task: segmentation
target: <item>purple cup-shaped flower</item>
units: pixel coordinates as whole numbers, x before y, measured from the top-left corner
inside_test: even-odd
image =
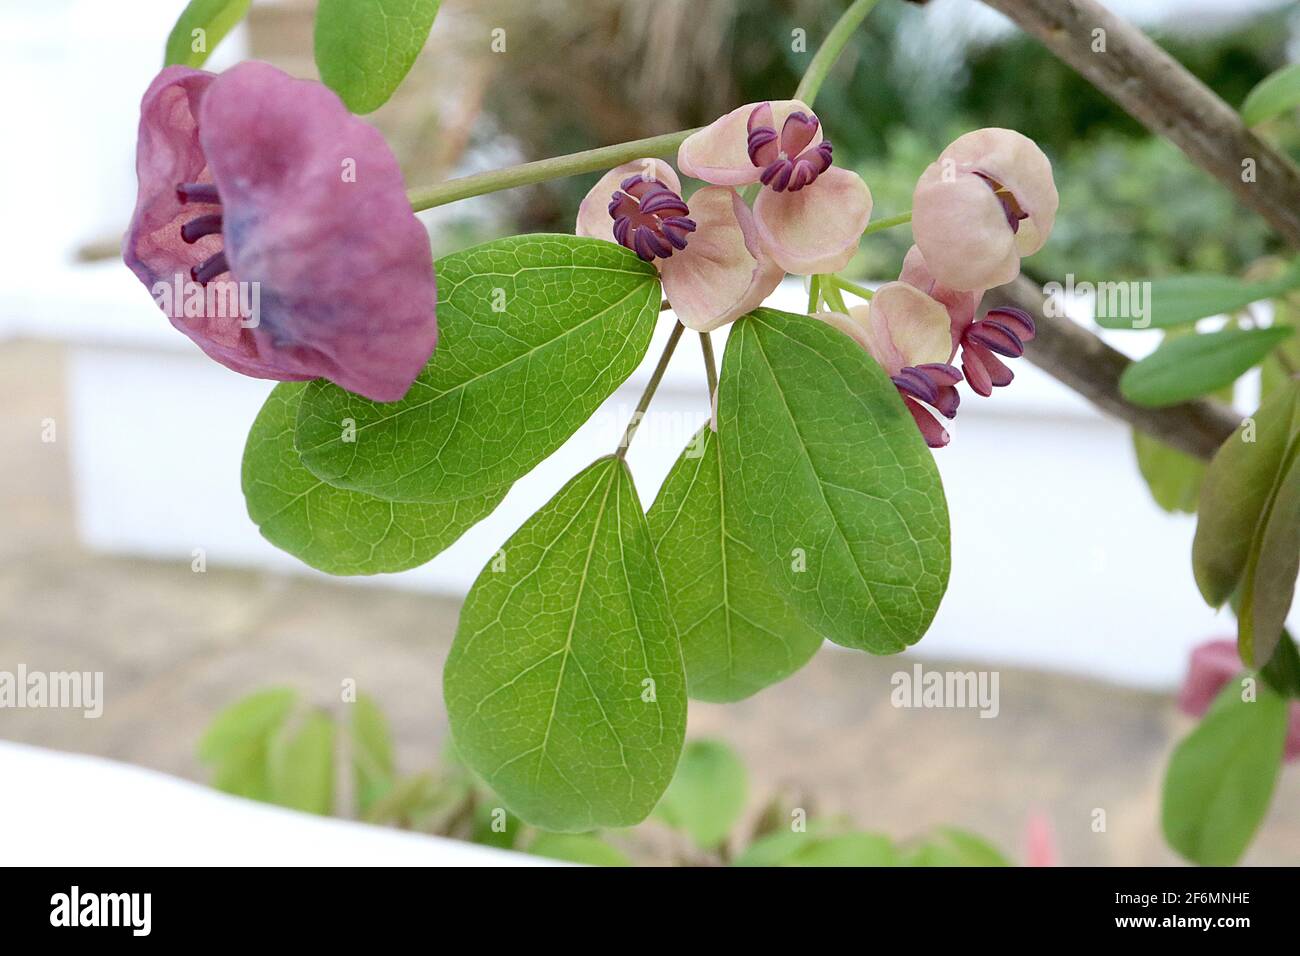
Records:
[[[142,102],[137,155],[139,189],[135,213],[123,245],[123,260],[151,291],[174,325],[218,362],[245,375],[287,381],[321,377],[378,402],[400,400],[428,360],[437,342],[436,285],[428,235],[411,210],[397,162],[378,131],[350,114],[336,95],[319,83],[295,79],[264,63],[246,62],[218,75],[179,66],[166,67],[148,88]]]

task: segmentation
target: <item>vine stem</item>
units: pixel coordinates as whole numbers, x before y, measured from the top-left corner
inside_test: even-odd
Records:
[[[676,132],[593,149],[457,178],[440,183],[408,190],[408,198],[414,211],[421,211],[464,199],[499,191],[589,172],[606,170],[637,159],[667,155],[676,151],[684,140],[697,129],[688,129]]]
[[[718,381],[715,357],[710,332],[700,332],[699,334],[704,362],[709,399],[711,403],[718,387]]]
[[[633,437],[664,375],[670,359],[685,328],[678,320],[670,333],[669,339],[630,419],[616,453],[617,459],[624,459]]]
[[[803,76],[793,96],[811,107],[827,75],[838,59],[849,40],[876,4],[878,0],[855,0],[834,25],[818,49]]]
[[[868,235],[911,222],[912,216],[912,210],[890,218],[879,220],[868,225],[863,234],[864,237]]]

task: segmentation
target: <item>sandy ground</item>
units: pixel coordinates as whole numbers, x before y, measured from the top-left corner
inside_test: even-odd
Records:
[[[48,747],[97,754],[200,780],[205,776],[194,755],[196,741],[216,710],[256,688],[288,683],[322,704],[337,701],[341,682],[350,678],[380,701],[394,725],[402,770],[433,766],[447,734],[439,677],[455,626],[458,602],[401,592],[344,586],[298,577],[213,568],[199,575],[188,567],[86,553],[77,545],[66,442],[41,442],[42,420],[50,418],[65,427],[61,348],[28,342],[0,343],[0,434],[6,467],[0,470],[0,668],[104,671],[106,710],[98,721],[60,710],[0,710],[0,737]],[[972,710],[895,709],[889,702],[890,675],[911,665],[908,657],[881,659],[826,648],[797,676],[736,706],[692,704],[690,734],[724,738],[738,748],[751,770],[753,808],[775,792],[796,793],[811,811],[848,814],[863,826],[906,839],[938,824],[969,828],[1020,857],[1026,816],[1038,809],[1050,816],[1066,864],[1173,864],[1158,830],[1159,784],[1168,752],[1189,726],[1166,696],[1029,671],[1000,670],[1000,715],[988,721]],[[1284,771],[1269,818],[1245,862],[1259,864],[1300,864],[1300,767]],[[1105,832],[1094,832],[1097,809],[1105,812]],[[960,663],[926,662],[926,668],[960,667]]]

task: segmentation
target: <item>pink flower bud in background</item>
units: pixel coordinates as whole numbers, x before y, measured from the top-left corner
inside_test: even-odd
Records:
[[[158,296],[159,286],[255,286],[259,314],[164,306],[173,324],[221,364],[246,375],[287,381],[323,377],[376,402],[400,399],[429,360],[437,340],[435,277],[428,235],[411,210],[398,164],[378,131],[350,114],[336,95],[320,83],[295,79],[268,65],[249,61],[219,75],[177,66],[163,69],[142,100],[137,157],[138,199],[122,253],[127,266]]]
[[[1191,653],[1188,673],[1178,696],[1178,706],[1185,714],[1195,717],[1203,716],[1227,684],[1245,673],[1246,669],[1239,659],[1236,641],[1232,639],[1216,639],[1199,644]],[[1300,758],[1300,701],[1291,701],[1288,708],[1289,720],[1284,755],[1284,759],[1289,762]]]
[[[965,291],[988,289],[1009,282],[1020,273],[1020,259],[1040,249],[1051,231],[1059,202],[1049,160],[1031,140],[1016,131],[991,127],[965,134],[950,144],[920,177],[913,195],[912,226],[915,240],[934,278],[951,289]]]

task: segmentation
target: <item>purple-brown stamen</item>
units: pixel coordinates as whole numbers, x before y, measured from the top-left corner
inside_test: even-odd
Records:
[[[640,175],[634,175],[623,180],[618,191],[613,193],[607,210],[614,220],[613,234],[616,241],[633,251],[645,261],[670,257],[674,251],[686,248],[688,235],[696,230],[696,223],[688,217],[689,208],[679,195],[659,182]]]
[[[223,225],[222,213],[210,213],[198,216],[182,225],[180,231],[182,241],[191,245],[207,235],[221,234]],[[181,183],[176,186],[177,199],[182,204],[205,204],[220,205],[221,201],[215,183]],[[205,285],[215,277],[230,270],[223,249],[190,268],[190,275],[194,281]]]
[[[799,190],[809,185],[832,165],[833,147],[827,139],[812,147],[808,147],[819,128],[819,120],[814,116],[798,111],[788,116],[780,133],[775,130],[773,113],[770,104],[764,102],[754,109],[747,121],[747,151],[752,164],[761,169],[760,182],[778,192]]]
[[[962,334],[962,369],[973,390],[985,397],[991,395],[993,387],[1004,387],[1014,379],[1012,371],[998,359],[997,354],[1014,359],[1024,354],[1024,343],[1035,338],[1036,328],[1032,317],[1022,309],[1011,307],[998,307],[989,310],[984,319],[971,323]]]
[[[955,417],[961,398],[954,385],[963,377],[956,368],[945,363],[926,363],[921,365],[902,368],[891,380],[903,395],[931,406],[950,419]]]
[[[190,244],[207,235],[221,232],[223,219],[221,213],[216,213],[197,217],[181,226],[181,235],[183,240]]]
[[[1029,216],[1019,204],[1014,194],[1004,185],[987,174],[975,171],[975,175],[984,181],[993,191],[995,196],[999,201],[1002,207],[1009,226],[1013,234],[1018,233],[1020,222]]]

